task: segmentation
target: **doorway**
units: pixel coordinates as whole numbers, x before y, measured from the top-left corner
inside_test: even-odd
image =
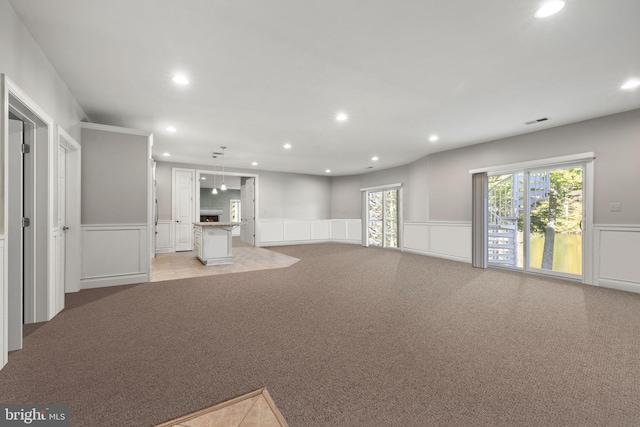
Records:
[[[33,144],[34,130],[32,124],[10,110],[8,125],[8,165],[7,178],[10,183],[8,190],[8,227],[7,240],[9,289],[8,290],[8,318],[10,325],[8,339],[8,351],[22,349],[22,324],[34,322],[35,295],[32,264],[33,256],[33,228],[30,223],[33,216],[33,156],[29,149]]]
[[[375,246],[385,248],[399,248],[399,220],[400,188],[389,188],[387,189],[371,190],[366,192],[366,240],[367,246]]]
[[[581,164],[531,169],[509,173],[490,175],[488,179],[488,259],[490,265],[517,269],[532,272],[583,280],[585,241],[583,237],[583,230],[585,222],[585,166]]]
[[[194,183],[195,171],[191,169],[172,168],[173,178],[173,220],[175,227],[175,251],[193,251],[193,242],[194,202]]]

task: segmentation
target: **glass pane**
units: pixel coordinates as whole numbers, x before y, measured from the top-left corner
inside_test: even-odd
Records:
[[[398,247],[398,191],[396,190],[384,192],[384,204],[385,202],[384,210],[384,246],[396,248]]]
[[[376,192],[374,193],[369,193],[368,210],[368,216],[369,220],[382,220],[383,211],[382,206],[382,202],[383,192]]]
[[[382,222],[383,218],[383,192],[373,192],[368,194],[368,245],[383,246],[383,226]]]
[[[523,236],[522,232],[523,222],[523,210],[524,176],[521,172],[517,174],[509,174],[489,176],[488,209],[488,252],[490,264],[519,268],[523,268]]]
[[[383,246],[382,229],[382,221],[369,221],[368,232],[368,245]]]
[[[530,189],[530,233],[529,240],[530,250],[529,265],[533,268],[580,275],[582,274],[582,244],[583,180],[582,168],[566,168],[530,173],[529,185]]]

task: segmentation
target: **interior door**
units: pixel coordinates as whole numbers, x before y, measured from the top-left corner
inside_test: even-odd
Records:
[[[8,174],[7,178],[11,184],[8,188],[8,231],[7,235],[8,269],[9,284],[8,289],[8,351],[22,349],[22,326],[24,322],[24,247],[23,228],[21,224],[21,219],[24,215],[24,196],[23,191],[24,181],[23,156],[21,150],[21,146],[23,142],[23,121],[10,119],[9,124],[8,161]]]
[[[193,196],[194,190],[194,180],[195,170],[189,170],[173,169],[174,177],[173,202],[175,233],[175,251],[189,251],[193,250],[193,222],[194,216],[193,212],[194,206]]]
[[[241,241],[247,244],[254,246],[255,244],[255,178],[248,178],[243,186],[241,186],[241,203],[242,207],[241,214]]]

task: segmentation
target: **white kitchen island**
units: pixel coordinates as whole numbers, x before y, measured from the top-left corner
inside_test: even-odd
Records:
[[[194,249],[197,257],[203,264],[207,266],[233,263],[232,250],[232,230],[241,224],[238,222],[194,222]]]

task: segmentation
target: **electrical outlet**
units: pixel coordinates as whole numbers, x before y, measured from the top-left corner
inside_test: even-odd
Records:
[[[613,212],[621,212],[621,203],[611,203],[610,206],[610,211]]]

